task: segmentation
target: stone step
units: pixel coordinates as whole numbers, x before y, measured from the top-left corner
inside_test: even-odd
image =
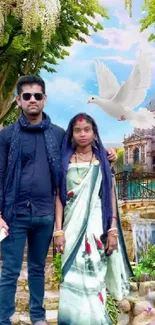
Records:
[[[28,287],[25,287],[25,290],[23,290],[22,286],[19,286],[16,295],[16,311],[13,317],[12,318],[12,324],[17,325],[27,325],[31,324],[28,311],[29,307],[28,300],[29,300],[29,296]],[[44,303],[44,307],[46,311],[46,317],[49,324],[56,325],[57,323],[57,316],[58,304],[59,296],[58,291],[45,291]],[[19,290],[20,287],[22,288],[22,291]]]
[[[18,278],[16,297],[16,311],[12,318],[12,324],[15,325],[27,325],[31,324],[28,311],[29,307],[29,293],[27,277],[28,277],[27,270],[27,263],[23,262],[22,268],[19,279]],[[45,288],[44,307],[46,311],[46,316],[47,320],[50,325],[57,325],[57,314],[59,297],[58,290],[56,290],[57,286],[57,285],[53,276],[53,272],[52,267],[47,264],[47,266],[45,272]]]
[[[28,311],[29,297],[29,292],[27,291],[21,291],[17,290],[16,297],[16,311],[20,312],[27,311]],[[44,308],[47,310],[56,310],[58,309],[58,305],[59,297],[57,292],[49,291],[45,291],[44,304]]]
[[[29,316],[29,313],[27,312],[16,312],[12,318],[11,319],[13,325],[30,325],[31,323]],[[52,325],[57,325],[57,312],[56,310],[52,311],[54,310],[48,311],[47,309],[46,314],[46,318],[49,324]]]

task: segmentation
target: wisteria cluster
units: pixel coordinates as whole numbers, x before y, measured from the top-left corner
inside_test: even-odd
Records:
[[[131,17],[132,13],[132,0],[125,0],[125,7],[129,12]]]
[[[7,18],[10,14],[17,17],[17,18],[21,19],[22,23],[23,29],[28,37],[32,31],[36,31],[39,26],[42,29],[43,40],[46,44],[49,40],[50,42],[51,37],[55,32],[56,28],[59,24],[60,4],[59,0],[0,0],[0,34],[3,33],[4,24]]]

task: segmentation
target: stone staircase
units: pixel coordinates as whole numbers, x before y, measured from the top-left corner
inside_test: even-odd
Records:
[[[16,311],[11,320],[13,325],[27,325],[31,324],[28,311],[29,307],[28,300],[29,302],[29,294],[27,278],[27,247],[25,247],[24,255],[24,259],[21,272],[18,281],[16,296]],[[46,310],[46,316],[47,320],[50,325],[56,325],[57,323],[58,298],[59,298],[58,294],[57,285],[55,282],[51,265],[53,257],[53,247],[51,244],[46,261],[45,284],[45,290],[44,307]],[[0,264],[1,266],[1,262],[0,260]]]
[[[24,262],[20,276],[18,280],[18,283],[16,297],[16,311],[11,320],[14,325],[27,325],[31,324],[29,316],[28,307],[29,293],[27,279],[27,267],[25,262]],[[56,325],[57,323],[58,298],[58,291],[54,286],[52,274],[52,270],[50,266],[51,265],[47,265],[45,279],[45,290],[44,307],[46,310],[46,316],[48,323],[52,325]]]

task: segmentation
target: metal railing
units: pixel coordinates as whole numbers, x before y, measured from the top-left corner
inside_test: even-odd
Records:
[[[131,172],[125,171],[117,174],[116,175],[116,182],[118,198],[120,200],[126,200],[145,199],[155,199],[155,173],[143,172]]]

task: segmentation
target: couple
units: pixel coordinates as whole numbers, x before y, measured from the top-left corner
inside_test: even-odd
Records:
[[[102,145],[95,122],[91,117],[85,114],[79,114],[70,121],[67,131],[51,123],[50,119],[43,111],[46,101],[45,83],[42,78],[32,75],[28,75],[20,78],[17,84],[17,102],[22,111],[17,123],[3,129],[0,133],[0,230],[3,226],[9,231],[9,235],[1,243],[2,266],[0,284],[0,325],[11,325],[10,318],[15,310],[15,297],[17,281],[22,266],[25,242],[28,241],[28,280],[30,295],[30,316],[32,324],[39,325],[47,324],[43,307],[44,289],[44,271],[46,258],[51,241],[55,224],[54,235],[57,249],[62,255],[62,283],[60,289],[60,298],[58,320],[58,325],[82,325],[87,324],[106,325],[111,324],[106,314],[105,304],[106,288],[119,299],[128,291],[128,276],[130,271],[118,215],[114,181],[110,167],[109,160],[113,161],[117,158],[111,149],[109,155]]]

